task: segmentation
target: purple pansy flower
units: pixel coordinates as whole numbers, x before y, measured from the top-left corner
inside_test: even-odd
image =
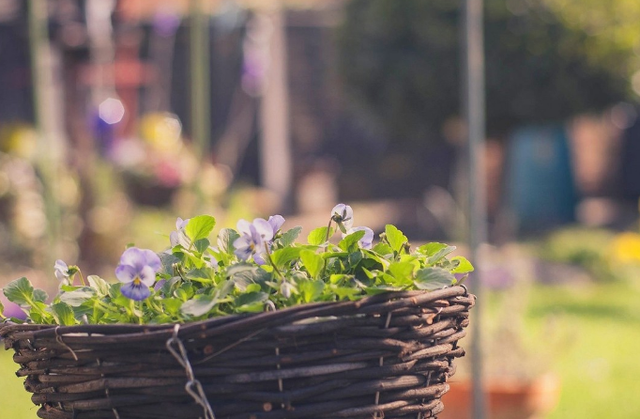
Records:
[[[268,220],[269,225],[272,227],[273,233],[273,237],[275,237],[277,233],[280,229],[284,223],[285,221],[284,217],[280,215],[273,215],[275,216],[270,216]]]
[[[366,249],[371,249],[373,243],[374,233],[372,229],[368,227],[363,226],[360,226],[349,229],[345,235],[345,236],[354,233],[358,231],[364,231],[365,233],[363,237],[358,241],[360,247]]]
[[[54,273],[59,282],[59,286],[68,285],[73,285],[73,278],[75,274],[80,270],[76,265],[68,266],[63,260],[57,259],[54,264]]]
[[[162,265],[161,261],[157,254],[150,250],[132,247],[124,251],[121,257],[120,262],[115,271],[116,276],[123,284],[121,288],[121,293],[128,298],[138,301],[146,299],[150,294],[149,288],[154,284],[156,277],[156,272],[160,270]]]
[[[331,218],[338,226],[341,231],[346,234],[347,231],[350,230],[353,225],[353,212],[352,208],[348,205],[342,203],[337,205],[332,209],[331,214]]]
[[[54,273],[56,277],[61,284],[69,285],[71,283],[70,278],[69,267],[63,260],[57,259],[54,264]]]
[[[268,221],[257,217],[251,224],[245,220],[238,220],[237,227],[240,237],[234,241],[235,254],[239,259],[247,261],[251,256],[255,262],[260,265],[265,264],[264,256],[266,244],[267,246],[273,237],[273,227]]]
[[[172,247],[174,247],[181,244],[183,248],[188,248],[190,244],[189,239],[185,232],[185,229],[190,219],[183,220],[182,218],[178,217],[176,221],[176,231],[170,232],[170,242]]]

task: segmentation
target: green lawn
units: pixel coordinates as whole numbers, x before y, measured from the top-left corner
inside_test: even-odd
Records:
[[[15,376],[15,372],[18,368],[16,364],[12,361],[12,351],[3,351],[3,345],[0,345],[0,417],[10,419],[37,419],[37,407],[31,403],[30,396],[23,388],[23,378],[19,378]]]
[[[571,286],[536,286],[531,290],[529,307],[525,312],[525,326],[536,339],[531,343],[532,349],[547,352],[552,349],[552,356],[546,358],[547,364],[560,375],[562,382],[562,391],[558,408],[545,419],[565,419],[570,418],[593,419],[617,419],[640,418],[640,358],[636,357],[640,348],[640,289],[618,284]],[[11,352],[0,351],[0,410],[2,418],[21,419],[36,419],[36,411],[22,387],[22,379],[16,378],[14,373],[17,368],[11,360]]]
[[[560,338],[552,343],[556,346],[552,360],[553,368],[560,375],[562,382],[562,392],[558,407],[547,419],[579,418],[584,419],[598,418],[617,419],[640,418],[640,360],[637,356],[640,345],[640,289],[621,284],[563,287],[537,286],[532,290],[531,303],[526,315],[526,327],[541,331],[551,322]]]

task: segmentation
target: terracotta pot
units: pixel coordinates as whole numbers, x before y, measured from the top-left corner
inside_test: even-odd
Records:
[[[492,419],[541,419],[556,406],[560,391],[560,385],[558,377],[552,374],[548,374],[527,382],[514,378],[488,380],[485,384],[488,399],[488,416]],[[471,419],[471,381],[453,381],[449,382],[451,388],[449,392],[443,396],[444,410],[438,417],[442,419]]]

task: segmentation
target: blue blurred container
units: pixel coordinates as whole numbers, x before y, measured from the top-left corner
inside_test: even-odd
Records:
[[[507,160],[506,183],[508,205],[518,222],[518,230],[528,232],[575,221],[576,193],[573,178],[568,138],[564,125],[550,125],[528,126],[514,131],[510,138],[510,146]]]

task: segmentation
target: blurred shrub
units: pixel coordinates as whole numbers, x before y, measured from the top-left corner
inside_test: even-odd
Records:
[[[587,19],[571,19],[581,12],[587,17],[589,11],[576,6],[569,9],[575,14],[560,14],[564,9],[558,4],[577,4],[577,0],[555,0],[552,8],[540,0],[485,0],[485,34],[487,101],[487,126],[489,135],[502,135],[515,126],[523,123],[559,121],[580,113],[598,110],[630,96],[629,76],[638,57],[633,53],[640,37],[640,27],[635,26],[633,42],[620,42],[614,37],[597,37]],[[460,48],[461,2],[446,0],[351,0],[346,7],[344,22],[338,31],[340,70],[348,91],[356,102],[378,118],[393,138],[414,142],[437,136],[446,119],[459,113],[462,82],[459,69],[462,52]],[[627,0],[614,0],[606,5],[621,3]]]
[[[602,229],[592,229],[580,227],[570,227],[555,231],[547,236],[540,244],[540,256],[543,260],[574,265],[584,268],[596,281],[611,281],[621,279],[622,272],[616,269],[616,265],[611,263],[611,251],[615,236],[613,232]]]

